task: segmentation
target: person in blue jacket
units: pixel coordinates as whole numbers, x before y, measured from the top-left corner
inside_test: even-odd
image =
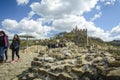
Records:
[[[14,63],[15,62],[14,57],[14,55],[15,53],[18,58],[17,61],[21,60],[20,59],[19,53],[20,43],[20,39],[18,35],[16,34],[15,34],[11,44],[10,47],[10,48],[12,51],[12,59],[11,63]]]

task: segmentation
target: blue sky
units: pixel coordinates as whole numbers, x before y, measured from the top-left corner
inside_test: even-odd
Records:
[[[34,36],[38,38],[47,38],[59,32],[66,31],[68,32],[77,26],[75,25],[77,25],[79,29],[88,29],[88,34],[89,36],[98,37],[104,40],[105,41],[110,41],[115,39],[119,39],[120,40],[120,1],[118,0],[0,0],[0,29],[4,30],[9,36],[13,36],[16,33],[21,35],[24,34],[29,34]]]
[[[120,3],[116,1],[114,4],[115,5],[103,5],[106,3],[103,3],[99,2],[98,5],[102,7],[101,8],[102,16],[93,22],[97,25],[95,26],[98,26],[104,29],[105,30],[110,30],[114,27],[118,25],[120,22]],[[94,15],[95,14],[100,11],[96,11],[94,8],[92,11],[84,14],[84,15],[87,20],[91,20],[89,19],[92,18]]]

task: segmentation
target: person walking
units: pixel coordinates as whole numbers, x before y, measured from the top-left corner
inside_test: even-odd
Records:
[[[11,63],[14,63],[15,62],[14,57],[14,55],[15,53],[18,58],[16,61],[19,61],[20,59],[19,53],[20,43],[20,39],[18,35],[16,34],[15,34],[11,44],[10,47],[10,48],[12,51],[12,59]]]
[[[7,39],[6,35],[4,31],[0,31],[0,62],[4,63],[2,62],[4,62],[4,57],[5,49],[8,45]]]

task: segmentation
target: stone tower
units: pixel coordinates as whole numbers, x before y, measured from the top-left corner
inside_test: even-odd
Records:
[[[88,44],[88,40],[87,29],[78,29],[77,25],[71,32],[75,35],[74,39],[72,40],[76,43],[75,44],[81,47],[86,47]]]

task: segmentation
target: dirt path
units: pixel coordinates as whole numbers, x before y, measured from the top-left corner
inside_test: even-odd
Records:
[[[7,53],[9,54],[9,57],[7,58],[9,58],[7,62],[2,64],[0,62],[0,80],[18,80],[17,75],[19,75],[20,74],[31,66],[31,61],[34,59],[32,58],[38,55],[37,53],[20,53],[20,56],[21,58],[19,62],[10,63],[11,57],[11,52]],[[17,59],[16,55],[15,58],[16,59]]]

